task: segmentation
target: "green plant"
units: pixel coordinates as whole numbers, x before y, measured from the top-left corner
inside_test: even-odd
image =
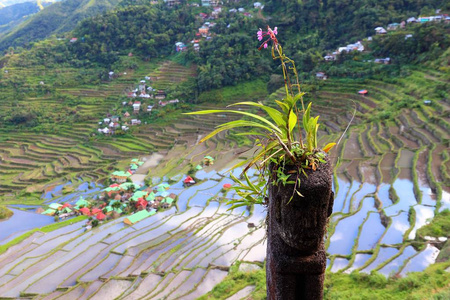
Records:
[[[12,216],[13,214],[13,212],[6,207],[4,206],[0,206],[0,220],[2,219],[6,219]]]
[[[272,43],[272,59],[280,61],[285,85],[285,97],[281,100],[275,100],[278,109],[265,105],[260,102],[254,102],[248,101],[235,103],[229,106],[241,105],[260,109],[266,113],[265,117],[251,112],[239,110],[207,110],[189,113],[187,114],[197,114],[230,113],[239,114],[249,118],[249,120],[235,120],[220,125],[200,141],[202,142],[225,130],[240,128],[252,127],[255,131],[240,133],[240,135],[258,135],[257,144],[260,148],[259,152],[248,160],[238,164],[232,168],[247,164],[243,172],[245,181],[232,177],[238,185],[235,189],[242,199],[238,201],[232,201],[233,207],[264,202],[266,191],[266,184],[269,173],[268,165],[272,163],[277,167],[275,184],[295,184],[294,189],[298,194],[297,187],[300,183],[299,174],[306,169],[316,169],[320,163],[325,163],[325,155],[336,143],[330,143],[322,149],[318,149],[317,141],[318,123],[319,116],[311,117],[311,103],[305,108],[303,97],[305,93],[301,91],[295,62],[286,56],[276,37],[278,33],[276,26],[273,30],[269,27],[266,31],[259,30],[257,34],[260,41],[267,37],[258,49],[268,48],[268,43]],[[248,169],[257,164],[261,174],[254,184],[245,173]],[[284,165],[294,165],[298,167],[297,177],[295,181],[289,180],[291,174],[284,174]],[[302,115],[303,133],[300,124],[299,115]],[[298,109],[298,103],[302,105]]]

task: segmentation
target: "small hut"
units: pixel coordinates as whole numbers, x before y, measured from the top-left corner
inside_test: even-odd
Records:
[[[187,176],[184,180],[183,182],[185,184],[183,185],[190,186],[196,183],[194,179],[190,176]]]
[[[366,96],[368,93],[368,91],[364,89],[363,90],[359,90],[358,93],[360,95]]]
[[[214,160],[215,159],[210,156],[205,156],[203,161],[206,166],[213,165],[214,161]]]

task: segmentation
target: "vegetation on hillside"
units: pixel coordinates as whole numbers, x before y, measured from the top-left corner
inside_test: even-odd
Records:
[[[6,207],[1,205],[0,206],[0,220],[9,218],[9,217],[13,215],[13,212]]]
[[[327,272],[325,277],[324,292],[324,299],[396,299],[400,300],[407,299],[447,299],[450,295],[450,273],[445,271],[449,264],[448,262],[433,265],[423,272],[414,272],[403,278],[392,277],[388,278],[376,272],[370,274],[354,272],[350,274]],[[221,283],[214,287],[212,291],[205,295],[199,299],[226,299],[247,286],[254,286],[255,288],[251,295],[251,299],[266,299],[266,278],[265,269],[249,272],[243,272],[238,270],[239,262],[232,266],[228,275]]]
[[[9,23],[17,20],[25,16],[35,13],[39,11],[39,8],[36,3],[30,2],[24,2],[26,3],[22,3],[16,4],[2,8],[0,8],[0,32],[2,32],[5,25]]]
[[[51,5],[38,13],[23,23],[15,27],[9,32],[5,32],[0,39],[0,51],[12,47],[32,45],[32,42],[49,37],[54,34],[61,34],[69,31],[75,28],[79,21],[106,11],[114,7],[118,4],[119,0],[85,0],[81,1],[75,0],[65,0]]]
[[[435,216],[430,224],[426,225],[418,230],[417,235],[423,238],[423,237],[427,236],[436,237],[447,237],[450,233],[450,209],[449,211],[448,209],[441,212]]]

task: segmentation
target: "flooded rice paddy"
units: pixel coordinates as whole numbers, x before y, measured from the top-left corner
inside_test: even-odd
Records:
[[[264,206],[242,207],[230,211],[226,200],[238,198],[234,191],[223,191],[223,185],[233,181],[216,165],[199,171],[194,175],[200,182],[190,187],[183,187],[183,173],[169,178],[152,178],[153,184],[172,180],[168,192],[178,195],[176,206],[162,211],[131,226],[123,224],[124,216],[86,232],[82,227],[83,222],[73,224],[46,234],[38,231],[0,255],[0,297],[13,298],[47,295],[45,299],[194,299],[208,292],[227,276],[227,269],[238,260],[262,266],[266,258],[265,227],[266,210]],[[431,244],[426,244],[420,250],[412,246],[412,240],[416,238],[417,230],[432,220],[437,212],[450,208],[450,191],[444,187],[441,191],[435,189],[426,165],[435,169],[431,160],[434,154],[432,150],[422,147],[422,143],[401,137],[406,148],[398,148],[391,142],[391,151],[379,151],[373,145],[372,139],[380,139],[375,130],[365,130],[350,133],[348,142],[335,151],[346,153],[340,160],[333,158],[335,167],[334,180],[335,201],[326,240],[328,271],[349,273],[354,271],[368,273],[376,271],[386,276],[404,276],[411,272],[422,271],[437,259],[440,250]],[[53,218],[33,213],[37,206],[11,206],[15,214],[8,220],[0,222],[0,245],[6,243],[24,232],[53,222]],[[97,183],[80,181],[62,182],[46,188],[41,196],[43,203],[60,202],[74,203],[79,197],[96,198],[103,187]],[[385,136],[396,131],[384,130]],[[250,288],[240,293],[248,294]],[[239,176],[240,169],[233,172]],[[357,134],[366,134],[360,139]]]
[[[46,234],[37,232],[0,256],[0,296],[13,298],[22,295],[47,295],[61,299],[87,298],[100,299],[119,297],[125,299],[156,299],[164,297],[168,299],[193,299],[208,292],[227,275],[226,269],[238,260],[261,264],[265,261],[265,207],[256,204],[249,212],[246,207],[229,211],[226,201],[237,196],[231,191],[223,192],[223,184],[233,182],[221,173],[211,170],[201,170],[196,175],[202,182],[189,187],[182,187],[182,177],[170,187],[169,191],[178,194],[177,206],[145,219],[131,227],[124,224],[123,217],[86,232],[82,228],[82,223],[77,223]],[[415,198],[413,181],[400,174],[391,184],[362,182],[346,174],[337,174],[334,187],[336,194],[332,224],[327,236],[328,269],[334,272],[350,272],[355,270],[367,273],[375,270],[387,276],[395,274],[405,275],[409,272],[422,271],[436,260],[439,250],[430,244],[419,252],[409,245],[409,241],[415,237],[415,231],[433,218],[436,204],[436,196],[424,182],[420,181],[420,190],[424,191],[422,201]],[[11,232],[16,231],[16,235],[32,228],[42,226],[53,222],[53,218],[14,208],[14,217],[1,223],[0,244],[12,239]],[[92,197],[98,194],[99,186],[82,181],[70,194],[62,194],[64,183],[41,195],[45,202],[74,202],[79,196]],[[398,201],[391,200],[389,190],[391,186],[396,192]],[[415,222],[411,223],[409,216],[409,209],[415,210]],[[4,234],[3,228],[8,228],[8,236]]]

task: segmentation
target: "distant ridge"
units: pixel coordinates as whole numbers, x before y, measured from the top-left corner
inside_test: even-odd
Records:
[[[12,46],[24,46],[28,43],[47,38],[53,34],[63,33],[71,30],[76,26],[79,21],[114,8],[121,0],[65,0],[67,1],[58,2],[51,5],[40,11],[21,24],[8,28],[0,37],[0,50],[4,50]],[[11,2],[19,3],[25,1],[17,0],[1,0],[0,5],[10,5]],[[41,6],[50,1],[32,1]]]

